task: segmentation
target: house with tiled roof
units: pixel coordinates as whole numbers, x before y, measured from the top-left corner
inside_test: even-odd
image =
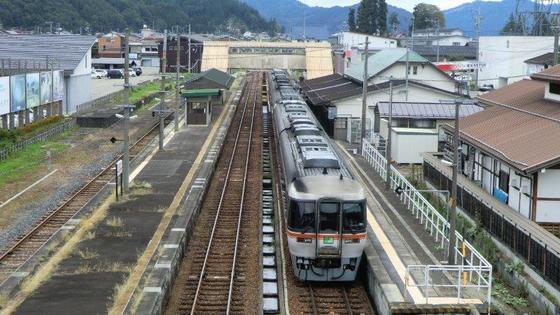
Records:
[[[485,106],[484,110],[459,120],[460,146],[460,158],[458,162],[457,191],[456,201],[459,213],[470,220],[478,229],[486,231],[503,255],[525,264],[525,275],[556,296],[560,282],[560,66],[555,66],[530,77],[480,96],[477,101]],[[446,154],[426,153],[423,157],[423,170],[424,178],[431,188],[452,191],[452,170],[453,164]],[[449,124],[444,127],[451,143],[454,125]]]
[[[483,192],[525,218],[546,226],[557,226],[560,231],[560,66],[556,66],[533,75],[528,79],[517,82],[479,97],[478,101],[487,108],[483,111],[460,119],[461,153],[461,162],[459,166],[462,174]],[[448,124],[443,127],[451,139],[454,129],[453,125]]]

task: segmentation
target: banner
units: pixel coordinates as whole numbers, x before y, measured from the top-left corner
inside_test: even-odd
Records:
[[[27,108],[33,108],[40,105],[40,101],[39,80],[39,73],[32,73],[26,75],[26,100]]]
[[[47,103],[50,103],[52,98],[52,79],[51,72],[42,72],[40,75],[40,85],[41,105],[43,105]]]
[[[59,101],[63,99],[64,97],[64,76],[63,71],[57,71],[53,72],[53,101]]]
[[[26,91],[26,86],[25,82],[26,76],[24,75],[16,75],[10,77],[11,104],[11,112],[15,112],[27,109],[26,108],[26,99],[25,95]]]
[[[4,115],[9,113],[10,111],[10,78],[8,77],[0,77],[0,115]]]

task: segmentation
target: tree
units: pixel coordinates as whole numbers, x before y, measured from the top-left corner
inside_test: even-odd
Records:
[[[372,18],[371,9],[371,5],[372,0],[362,0],[358,9],[357,21],[357,25],[358,29],[361,33],[371,34],[372,33],[371,22]]]
[[[356,24],[355,9],[351,8],[349,9],[348,20],[349,31],[354,32],[356,31]]]
[[[358,30],[363,33],[370,34],[382,34],[386,33],[387,29],[387,5],[385,0],[362,0],[358,9],[357,22]]]
[[[376,21],[377,31],[380,34],[387,34],[387,15],[388,11],[387,4],[385,0],[378,0],[377,3]]]
[[[523,25],[522,21],[518,18],[515,17],[513,13],[511,13],[509,18],[508,20],[502,29],[500,33],[503,35],[521,35],[524,33],[523,30]]]
[[[414,29],[424,29],[433,28],[439,21],[439,27],[445,27],[445,18],[442,12],[437,6],[429,4],[424,3],[420,3],[414,7],[413,13],[414,23]]]
[[[393,33],[396,33],[400,25],[400,21],[399,20],[398,15],[396,12],[392,12],[389,17],[389,26],[390,26]]]

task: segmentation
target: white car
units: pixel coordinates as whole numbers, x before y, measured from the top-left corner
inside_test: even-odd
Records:
[[[92,70],[91,74],[91,78],[94,79],[100,79],[104,76],[102,74],[98,73],[94,70]]]
[[[94,72],[101,75],[102,77],[106,77],[107,75],[107,70],[99,69],[93,69]]]

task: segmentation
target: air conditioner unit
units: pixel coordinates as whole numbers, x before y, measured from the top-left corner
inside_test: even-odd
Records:
[[[521,188],[521,192],[525,194],[530,194],[530,188],[528,184],[524,184]]]

